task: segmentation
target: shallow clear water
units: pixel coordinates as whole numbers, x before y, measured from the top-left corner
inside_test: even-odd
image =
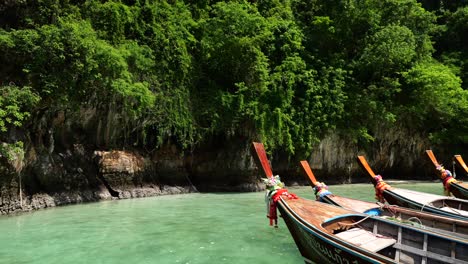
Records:
[[[0,263],[154,263],[304,263],[284,223],[279,218],[279,229],[269,227],[262,193],[222,194],[191,194],[102,202],[53,208],[19,215],[0,217]],[[368,184],[330,186],[330,190],[335,194],[373,201],[373,187]],[[419,183],[414,186],[391,184],[396,187],[420,190],[441,194],[443,189],[440,183]],[[313,198],[311,187],[289,188],[293,192],[305,198]]]
[[[244,193],[242,194],[191,194],[127,200],[111,201],[49,209],[11,217],[0,217],[0,263],[271,263],[276,260],[285,263],[299,263],[301,259],[287,229],[282,222],[279,229],[268,227],[262,193]]]

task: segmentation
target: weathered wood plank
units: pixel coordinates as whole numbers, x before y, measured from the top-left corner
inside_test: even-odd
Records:
[[[468,212],[466,211],[453,208],[449,207],[441,207],[440,209],[444,211],[458,214],[466,216],[468,216]]]
[[[426,251],[412,247],[408,246],[397,243],[393,245],[394,248],[399,249],[403,251],[410,252],[416,255],[422,256],[426,256],[428,258],[444,262],[445,263],[456,264],[454,263],[461,264],[468,264],[468,262],[458,259],[452,259],[451,257],[438,254]]]
[[[353,228],[335,235],[349,242],[366,249],[370,251],[375,252],[392,245],[396,243],[396,240],[392,238],[385,238],[379,237],[372,233],[366,230],[358,228]]]

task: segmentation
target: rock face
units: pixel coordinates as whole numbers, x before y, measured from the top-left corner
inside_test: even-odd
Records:
[[[196,191],[195,187],[184,180],[173,179],[171,185],[160,180],[154,168],[154,164],[150,158],[146,158],[134,151],[87,151],[80,145],[76,145],[73,151],[51,155],[35,156],[34,162],[29,169],[21,173],[17,173],[12,166],[1,166],[2,172],[0,209],[0,214],[7,214],[19,211],[27,211],[66,204],[88,202],[110,199],[146,197],[167,194],[178,194]],[[21,187],[22,195],[19,194],[20,186],[19,181],[21,176],[23,181]]]
[[[5,166],[0,169],[0,176],[1,174],[0,182],[1,186],[0,187],[0,214],[5,214],[16,211],[21,209],[20,199],[19,194],[19,179],[16,174],[8,169],[9,168]]]
[[[185,182],[172,181],[178,185],[171,186],[159,180],[158,173],[154,168],[154,163],[150,160],[145,160],[145,158],[136,152],[120,151],[95,151],[94,154],[99,170],[98,177],[106,188],[112,197],[121,198],[133,198],[153,196],[164,194],[176,194],[196,191],[196,187],[189,185]],[[174,169],[178,168],[173,166]]]
[[[155,150],[127,149],[122,147],[109,150],[97,143],[108,140],[101,135],[85,137],[71,124],[67,124],[63,113],[58,113],[49,124],[46,118],[37,120],[39,133],[33,138],[24,137],[23,141],[28,142],[24,159],[9,160],[0,156],[0,214],[32,210],[66,204],[97,201],[105,199],[120,199],[184,193],[198,191],[257,191],[264,190],[259,178],[264,176],[255,165],[250,153],[251,139],[239,136],[202,143],[190,151],[183,151],[174,144],[169,142]],[[356,155],[365,155],[374,170],[385,178],[414,179],[436,179],[428,160],[424,155],[424,150],[430,147],[424,136],[400,127],[377,130],[374,142],[364,145],[352,142],[335,134],[327,135],[313,150],[309,161],[317,178],[328,183],[368,182],[367,176],[361,171],[356,161]],[[288,186],[307,183],[299,167],[300,158],[290,157],[280,153],[273,153],[269,156],[275,174],[279,174]],[[88,122],[97,115],[91,115],[82,119]],[[99,125],[94,128],[98,131],[108,131]],[[437,155],[448,156],[440,150]]]
[[[132,188],[133,186],[137,187],[141,183],[142,179],[139,176],[140,172],[144,170],[144,161],[142,157],[125,151],[95,151],[94,156],[97,160],[99,172],[98,177],[106,187],[112,197],[130,197],[127,190]]]
[[[197,149],[190,158],[188,170],[194,183],[200,191],[257,191],[265,189],[259,184],[260,177],[264,177],[263,172],[259,173],[250,152],[250,147],[251,141],[244,138],[236,138],[221,144],[213,143]]]

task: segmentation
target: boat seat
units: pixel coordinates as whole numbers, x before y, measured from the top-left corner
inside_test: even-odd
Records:
[[[461,215],[466,216],[468,216],[468,212],[463,210],[459,210],[451,207],[441,207],[440,209],[444,211],[452,213]]]
[[[387,247],[394,245],[397,241],[395,239],[387,237],[383,237],[379,235],[360,228],[353,228],[346,231],[335,234],[338,237],[357,246],[373,252],[377,252]]]

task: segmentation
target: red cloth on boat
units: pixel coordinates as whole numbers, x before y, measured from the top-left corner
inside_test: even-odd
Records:
[[[384,203],[385,201],[383,194],[384,190],[389,189],[390,191],[391,187],[391,186],[384,182],[381,175],[376,175],[375,178],[376,182],[375,189],[376,198],[379,202]]]
[[[296,199],[298,198],[297,195],[293,194],[294,193],[289,193],[287,189],[279,189],[273,196],[272,198],[274,202],[277,202],[280,198],[283,195],[289,199]]]
[[[277,203],[281,197],[282,196],[284,196],[289,199],[297,199],[298,197],[297,195],[288,192],[287,189],[280,189],[275,192],[275,193],[271,198],[270,196],[269,213],[267,216],[270,220],[270,226],[272,226],[274,220],[275,226],[276,228],[277,226]]]
[[[445,195],[449,196],[450,194],[450,185],[452,182],[456,182],[458,181],[451,176],[448,176],[443,179],[443,181],[444,191]]]
[[[273,220],[275,224],[275,228],[277,225],[277,207],[275,202],[271,201],[269,207],[269,214],[267,216],[270,220],[270,226],[273,226]]]
[[[445,169],[444,168],[442,165],[440,165],[435,168],[440,172],[440,178],[442,179],[444,188],[444,194],[448,196],[450,196],[451,191],[450,190],[450,184],[453,182],[457,182],[457,180],[456,179],[452,177],[452,175],[450,171]]]

